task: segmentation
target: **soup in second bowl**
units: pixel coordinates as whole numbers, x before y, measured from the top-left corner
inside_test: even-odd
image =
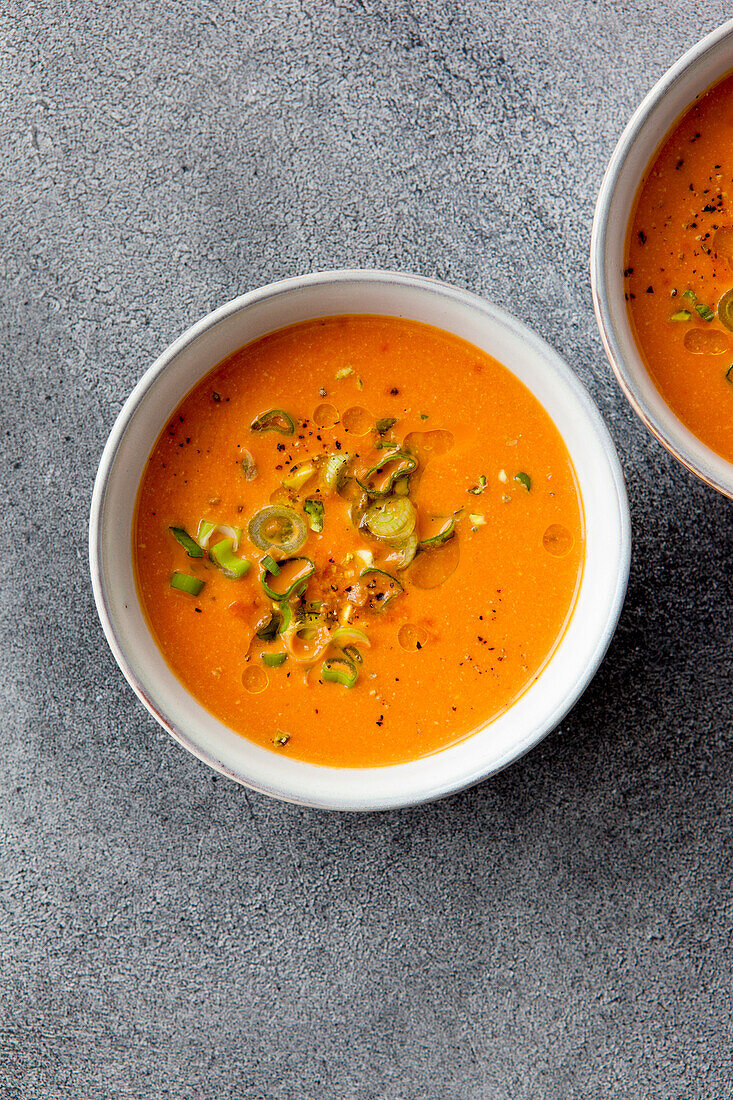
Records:
[[[390,317],[340,316],[305,322],[263,337],[227,358],[183,399],[158,439],[140,485],[133,539],[139,590],[151,628],[169,664],[194,697],[231,728],[272,751],[323,764],[356,767],[392,764],[424,756],[465,737],[510,706],[546,666],[572,612],[584,558],[582,507],[568,450],[544,408],[512,373],[479,349],[434,327]]]
[[[660,393],[676,415],[703,443],[733,463],[733,112],[733,76],[722,81],[699,99],[675,126],[646,172],[630,223],[625,271],[626,295],[633,329],[647,367]]]

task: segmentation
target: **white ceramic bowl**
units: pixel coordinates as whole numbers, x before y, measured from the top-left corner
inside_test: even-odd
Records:
[[[682,464],[719,491],[733,498],[733,464],[716,454],[692,433],[673,413],[651,380],[633,337],[624,298],[623,274],[626,233],[637,192],[649,164],[672,127],[694,100],[733,68],[733,19],[702,39],[666,72],[638,107],[621,136],[607,168],[597,202],[591,242],[591,277],[595,310],[602,337],[611,365],[629,402],[648,428]]]
[[[93,494],[90,529],[90,563],[96,604],[109,644],[127,680],[154,717],[184,746],[215,769],[259,791],[296,803],[341,810],[371,810],[409,805],[435,799],[481,780],[526,752],[563,718],[595,673],[615,629],[625,593],[630,555],[630,525],[624,484],[615,449],[597,409],[572,372],[546,343],[498,308],[470,294],[424,278],[374,271],[337,271],[290,279],[243,295],[197,322],[152,365],[124,405],[104,450]],[[228,353],[267,333],[308,318],[349,313],[392,315],[429,323],[467,339],[510,367],[543,404],[564,437],[577,472],[585,510],[587,544],[584,570],[576,607],[562,641],[539,678],[509,710],[468,739],[416,762],[366,769],[343,769],[313,765],[267,751],[229,729],[193,699],[168,667],[149,630],[140,607],[133,576],[131,534],[136,493],[146,461],[160,431],[183,396]]]

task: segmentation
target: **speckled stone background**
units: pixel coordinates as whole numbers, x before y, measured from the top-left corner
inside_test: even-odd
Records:
[[[733,800],[731,507],[677,466],[635,420],[610,377],[593,316],[587,271],[592,210],[606,160],[633,106],[681,51],[724,19],[724,5],[657,2],[377,0],[117,3],[10,0],[0,8],[0,430],[3,476],[0,683],[0,1098],[174,1098],[178,1100],[587,1100],[722,1100],[733,1096],[731,838]],[[277,804],[219,778],[173,743],[134,700],[108,650],[94,611],[86,562],[86,527],[93,477],[104,440],[127,393],[146,367],[192,320],[242,291],[287,275],[340,265],[384,266],[434,275],[505,303],[563,352],[597,400],[619,447],[631,497],[635,546],[628,599],[615,640],[591,688],[560,728],[519,764],[476,789],[421,810],[343,817]]]

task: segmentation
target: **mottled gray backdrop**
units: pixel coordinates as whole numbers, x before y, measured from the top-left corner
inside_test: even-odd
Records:
[[[95,0],[8,0],[0,6],[0,431],[3,475],[0,682],[0,1098],[283,1100],[690,1100],[733,1097],[731,1037],[732,586],[731,507],[675,465],[633,417],[610,375],[594,321],[587,271],[593,205],[606,160],[633,106],[681,51],[725,18],[720,3],[427,0],[99,2]],[[173,743],[135,701],[111,657],[96,618],[87,570],[86,526],[93,478],[104,440],[127,393],[151,361],[193,320],[239,293],[284,276],[341,265],[383,266],[437,276],[507,305],[561,350],[595,396],[618,444],[630,491],[635,543],[629,594],[616,638],[594,683],[560,729],[517,765],[474,790],[427,808],[361,817],[277,805],[219,778]]]

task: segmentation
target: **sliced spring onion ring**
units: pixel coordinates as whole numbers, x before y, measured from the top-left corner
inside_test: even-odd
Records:
[[[315,474],[316,468],[313,462],[309,461],[296,465],[291,468],[288,474],[281,482],[284,488],[297,491],[301,489]]]
[[[262,558],[260,565],[266,570],[276,576],[280,573],[280,567],[269,554]]]
[[[422,548],[433,547],[442,545],[455,535],[455,517],[433,517],[431,521],[431,529],[434,533],[430,534],[426,537],[420,540],[419,546]]]
[[[361,478],[357,478],[358,484],[371,496],[386,496],[391,493],[396,482],[403,478],[407,477],[417,468],[417,460],[411,455],[396,449],[382,458]]]
[[[417,552],[419,546],[418,537],[414,531],[408,538],[400,542],[392,542],[391,544],[395,552],[394,555],[389,555],[388,564],[393,565],[399,571],[405,569],[413,560]]]
[[[306,557],[294,557],[280,563],[278,575],[275,577],[265,569],[262,574],[261,579],[264,590],[270,599],[277,602],[285,601],[304,590],[315,569],[313,561]]]
[[[247,574],[251,567],[251,563],[248,559],[237,556],[234,552],[234,543],[232,539],[225,538],[214,545],[209,551],[209,557],[226,576],[235,579],[241,578]]]
[[[173,526],[168,528],[174,537],[185,550],[189,557],[198,559],[203,557],[203,550],[199,544],[188,534],[184,528]]]
[[[267,506],[256,513],[250,521],[248,529],[249,536],[254,545],[260,550],[267,551],[273,548],[284,554],[292,554],[301,548],[307,537],[307,528],[302,518],[293,509],[281,506]]]
[[[718,316],[723,325],[729,330],[733,330],[733,288],[723,294],[718,304]]]
[[[354,662],[355,665],[359,665],[363,664],[363,658],[357,647],[354,645],[348,645],[343,648],[344,655]]]
[[[532,484],[530,476],[524,472],[518,472],[514,477],[514,481],[520,483],[529,493]]]
[[[284,645],[293,660],[302,664],[312,664],[323,657],[331,644],[331,639],[328,629],[320,618],[316,624],[294,623],[282,637]]]
[[[288,630],[292,623],[294,616],[292,605],[286,602],[282,602],[279,606],[281,617],[281,621],[278,630],[278,634],[283,634]]]
[[[479,495],[484,492],[487,486],[487,480],[486,476],[482,474],[479,477],[476,485],[467,490],[470,494]]]
[[[324,526],[324,519],[325,509],[322,501],[316,498],[307,498],[304,503],[303,507],[308,519],[308,523],[311,530],[316,533],[322,533]]]
[[[367,528],[377,539],[406,539],[414,530],[417,517],[416,509],[409,499],[405,497],[392,497],[373,504],[366,513],[364,518]]]
[[[281,613],[278,609],[273,609],[271,616],[256,632],[256,636],[262,641],[272,642],[280,632],[282,627],[283,617]]]
[[[383,570],[373,567],[362,571],[359,578],[364,580],[369,594],[368,606],[373,611],[380,613],[396,598],[405,591],[403,585],[391,574]]]
[[[282,409],[272,409],[258,415],[252,422],[249,429],[254,432],[264,432],[273,431],[286,436],[294,435],[295,423],[291,415]]]
[[[348,688],[354,688],[358,678],[358,670],[355,663],[347,655],[328,657],[324,662],[321,671],[321,676],[324,682],[338,683]]]
[[[334,491],[339,489],[343,483],[345,476],[346,468],[351,456],[346,452],[329,456],[325,464],[323,474],[323,483],[329,489]]]
[[[199,524],[196,540],[202,549],[207,549],[209,545],[212,535],[217,531],[221,532],[225,537],[232,540],[234,551],[238,549],[240,540],[242,535],[242,528],[233,526],[214,523],[202,519]]]
[[[332,633],[331,638],[333,643],[345,649],[347,643],[358,643],[370,649],[370,643],[367,634],[358,627],[347,625],[337,627]]]
[[[254,459],[252,455],[248,450],[244,450],[241,463],[244,476],[246,481],[253,481],[257,476],[257,467]]]
[[[282,652],[271,653],[267,652],[263,652],[261,655],[262,662],[265,667],[273,668],[281,666],[287,659],[287,654]]]
[[[713,310],[709,305],[702,303],[696,303],[694,308],[702,319],[707,322],[711,322],[714,318],[715,314]]]
[[[204,586],[205,582],[199,578],[176,571],[172,575],[170,581],[170,587],[194,596],[198,596]]]

